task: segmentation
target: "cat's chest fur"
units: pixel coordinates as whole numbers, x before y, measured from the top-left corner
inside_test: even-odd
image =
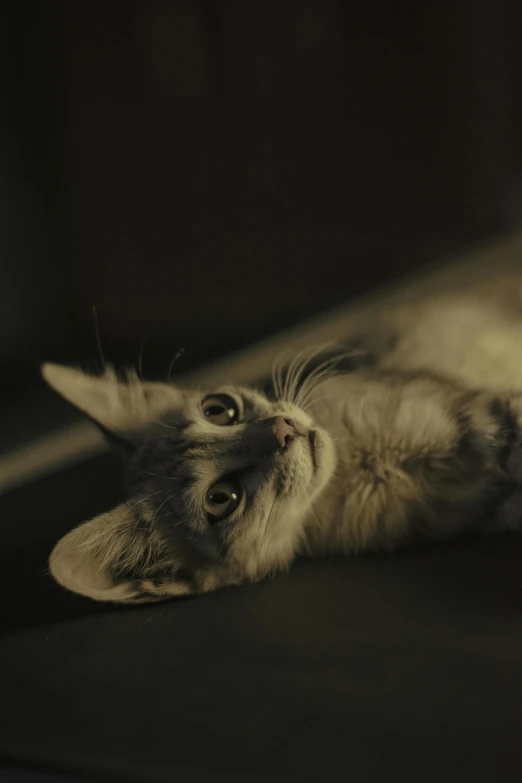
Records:
[[[481,469],[488,470],[485,457],[481,466],[480,455],[466,453],[458,447],[463,437],[463,422],[479,421],[484,415],[481,401],[472,399],[465,391],[441,379],[412,374],[378,374],[362,372],[326,381],[318,391],[313,413],[314,419],[329,432],[335,442],[337,462],[333,477],[314,506],[307,535],[315,551],[354,551],[392,546],[408,535],[411,516],[431,513],[431,505],[442,491],[455,501],[466,500],[468,470],[477,481],[481,481]]]

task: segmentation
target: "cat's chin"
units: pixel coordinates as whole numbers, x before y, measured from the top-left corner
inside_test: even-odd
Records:
[[[327,431],[316,424],[312,418],[298,407],[290,404],[283,414],[294,420],[300,435],[304,436],[297,439],[300,444],[300,454],[304,456],[306,467],[302,467],[302,476],[314,496],[323,489],[332,476],[336,463],[336,454],[333,440]]]

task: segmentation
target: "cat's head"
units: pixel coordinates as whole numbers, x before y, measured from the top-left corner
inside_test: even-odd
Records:
[[[209,390],[184,390],[168,384],[142,382],[132,373],[121,381],[111,368],[100,377],[90,376],[78,370],[47,364],[42,373],[50,385],[95,421],[124,455],[124,503],[67,533],[55,546],[48,563],[53,577],[66,588],[97,600],[136,603],[201,592],[260,578],[289,564],[303,540],[303,522],[316,498],[332,475],[336,458],[331,438],[293,401],[273,400],[249,388],[230,386]]]

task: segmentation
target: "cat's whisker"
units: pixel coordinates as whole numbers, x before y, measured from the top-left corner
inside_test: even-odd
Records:
[[[284,361],[288,353],[288,349],[279,354],[274,362],[272,376],[274,385],[276,400],[279,402],[290,401],[294,375],[303,352],[301,351],[294,355],[285,370],[284,365]]]
[[[313,357],[307,357],[301,365],[299,373],[295,379],[292,391],[292,402],[296,405],[300,406],[305,396],[305,391],[311,388],[313,383],[324,363],[319,365],[319,367],[312,371],[305,379],[300,389],[298,388],[300,380],[306,372],[306,369]]]
[[[278,369],[279,387],[279,393],[278,397],[281,402],[284,398],[284,392],[285,370],[282,361]]]
[[[308,363],[313,357],[304,350],[297,354],[290,379],[287,394],[287,399],[290,403],[294,401],[295,393],[305,368]]]
[[[297,353],[289,369],[289,382],[287,392],[285,399],[290,402],[294,402],[294,399],[299,382],[307,366],[317,354],[324,350],[326,346],[322,345],[313,350],[303,349]]]
[[[314,380],[324,374],[329,375],[333,372],[340,374],[345,374],[346,371],[336,369],[335,365],[343,359],[362,354],[362,351],[355,349],[348,349],[338,351],[318,365],[310,374],[306,381]]]
[[[312,399],[307,402],[303,405],[298,406],[305,412],[308,412],[312,407],[318,403],[318,402],[327,398],[325,394],[320,396]]]
[[[306,379],[296,400],[295,404],[301,407],[306,404],[311,393],[323,382],[327,379],[340,376],[345,374],[345,371],[336,369],[332,365],[340,359],[336,357],[337,358],[324,363],[324,367],[318,368]]]
[[[343,354],[338,354],[322,362],[314,369],[306,379],[296,399],[296,404],[301,404],[305,401],[307,396],[324,378],[332,376],[336,374],[342,374],[342,371],[335,371],[335,364],[353,352],[348,352]]]
[[[167,376],[167,383],[170,383],[172,371],[174,366],[178,359],[182,356],[186,349],[182,348],[175,354],[169,365]]]
[[[177,431],[177,428],[167,424],[161,420],[159,419],[153,419],[152,421],[151,419],[151,424],[155,424],[167,429]]]
[[[267,518],[264,528],[263,534],[259,551],[258,556],[258,570],[259,568],[260,560],[264,550],[265,540],[270,520],[276,504],[277,496],[272,503]]]
[[[322,346],[310,352],[309,349],[303,349],[299,352],[296,355],[293,366],[287,394],[287,399],[289,402],[293,402],[300,378],[301,378],[308,364],[322,349]]]
[[[153,527],[154,523],[157,518],[160,511],[166,503],[170,501],[174,496],[175,493],[173,493],[165,499],[156,510],[150,524],[151,527]]]
[[[313,559],[315,559],[307,537],[304,529],[303,528],[302,535],[302,539],[305,546],[308,552],[309,556]]]
[[[329,370],[330,366],[340,359],[340,353],[336,353],[335,355],[324,360],[312,370],[305,380],[301,392],[308,382],[312,380],[325,369],[324,371]],[[308,357],[307,362],[308,363],[321,353],[333,350],[335,343],[329,342],[320,346]],[[306,369],[306,365],[305,367],[302,369]]]
[[[92,308],[96,339],[97,348],[102,367],[104,374],[108,366],[107,365],[102,348],[97,311],[95,304]]]
[[[281,356],[279,353],[275,358],[272,365],[271,375],[274,387],[274,391],[278,394],[280,390],[279,387],[281,368]]]
[[[141,468],[139,469],[141,473],[145,473],[156,478],[163,480],[163,479],[167,480],[176,481],[176,478],[171,476],[161,475],[148,471],[144,469]]]
[[[142,364],[145,345],[156,327],[157,327],[162,317],[157,317],[151,327],[147,330],[145,332],[143,339],[141,340],[138,357],[137,368],[138,377],[143,381],[143,377]]]
[[[283,399],[288,401],[290,397],[290,389],[292,382],[294,371],[297,364],[300,358],[302,352],[295,355],[291,361],[286,371],[285,375],[285,379],[283,391]]]
[[[325,528],[324,524],[321,522],[314,507],[312,506],[309,510],[309,512],[313,517],[315,521],[317,526],[320,530],[324,530]],[[322,497],[321,493],[318,497]]]
[[[277,355],[273,363],[272,370],[272,380],[274,389],[274,393],[277,400],[281,401],[283,397],[283,375],[284,359],[288,353],[288,350],[284,350]]]
[[[146,335],[145,338],[141,341],[139,349],[138,359],[136,368],[136,372],[140,380],[143,381],[143,374],[142,367],[143,353],[146,340]]]
[[[277,401],[279,401],[281,396],[280,379],[278,371],[275,367],[272,372],[272,383],[274,396]]]

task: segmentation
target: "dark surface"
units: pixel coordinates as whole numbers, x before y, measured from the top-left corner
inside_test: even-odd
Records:
[[[317,780],[514,781],[522,775],[520,732],[522,724],[522,543],[514,536],[453,543],[389,556],[298,563],[287,577],[195,598],[136,608],[103,606],[66,593],[45,574],[45,559],[55,540],[70,527],[118,502],[118,465],[110,454],[0,498],[2,581],[2,602],[0,748],[3,761],[114,781],[206,781]]]

